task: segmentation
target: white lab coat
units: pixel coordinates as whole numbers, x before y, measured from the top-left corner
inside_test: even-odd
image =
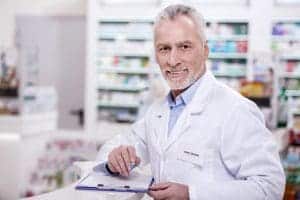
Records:
[[[203,77],[200,85],[192,100],[183,111],[169,136],[168,131],[169,107],[166,99],[158,101],[151,106],[143,119],[133,124],[131,133],[120,135],[105,144],[101,149],[98,155],[99,162],[106,161],[108,153],[115,147],[122,144],[136,146],[137,154],[141,157],[143,165],[150,162],[152,173],[156,182],[172,181],[188,185],[190,200],[277,200],[282,199],[285,183],[285,178],[275,143],[271,133],[266,127],[262,114],[254,103],[248,100],[226,86],[218,82],[208,70]]]

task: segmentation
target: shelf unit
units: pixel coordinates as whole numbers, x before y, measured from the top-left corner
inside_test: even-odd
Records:
[[[288,116],[291,115],[291,111],[295,109],[291,107],[298,106],[295,103],[298,96],[293,94],[298,94],[300,91],[300,39],[300,19],[283,19],[281,20],[274,20],[272,23],[272,41],[271,46],[272,50],[277,56],[278,63],[279,63],[277,71],[278,71],[278,90],[280,95],[278,98],[279,111],[278,115],[279,115],[278,123],[284,125],[288,120]]]
[[[97,56],[96,60],[98,93],[97,96],[97,118],[101,120],[132,122],[136,120],[140,110],[139,108],[143,105],[144,98],[152,78],[159,75],[159,69],[153,64],[152,31],[153,21],[148,19],[133,18],[129,19],[121,18],[120,19],[103,17],[97,18],[97,51]]]
[[[290,20],[273,21],[272,26],[272,48],[273,52],[277,54],[279,58],[280,64],[281,66],[279,70],[278,70],[280,74],[288,73],[293,74],[300,73],[300,36],[299,38],[300,32],[300,19],[293,19],[295,20],[290,19]]]
[[[212,71],[216,78],[238,91],[240,87],[241,80],[247,79],[248,75],[248,65],[249,55],[248,51],[249,35],[249,23],[247,19],[208,19],[206,23],[206,35],[207,35],[209,50],[210,48],[209,58],[207,62],[207,67]]]
[[[142,87],[132,86],[123,85],[119,84],[121,85],[113,85],[115,86],[107,85],[102,85],[98,87],[98,90],[102,90],[115,91],[123,91],[134,92],[138,92],[146,89],[146,87]]]
[[[208,66],[217,78],[222,78],[227,84],[232,81],[237,82],[233,79],[247,78],[247,74],[248,48],[248,34],[249,24],[247,20],[228,20],[224,21],[220,20],[209,20],[206,24],[208,43],[210,50]],[[230,79],[232,80],[225,80]]]

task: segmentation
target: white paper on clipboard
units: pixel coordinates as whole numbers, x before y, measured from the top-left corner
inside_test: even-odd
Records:
[[[128,177],[116,176],[108,175],[107,173],[101,172],[91,172],[78,183],[75,188],[79,190],[95,190],[104,191],[123,192],[146,193],[153,180],[152,176],[148,176],[137,172],[133,169]]]

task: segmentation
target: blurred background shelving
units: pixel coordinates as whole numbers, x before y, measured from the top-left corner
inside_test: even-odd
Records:
[[[13,174],[17,177],[5,182],[7,188],[14,185],[13,181],[18,180],[21,184],[18,196],[29,196],[51,191],[69,184],[76,179],[72,163],[79,160],[93,160],[98,150],[105,141],[118,134],[129,131],[132,123],[141,117],[153,100],[166,94],[168,88],[162,77],[154,58],[152,29],[155,15],[160,8],[174,1],[170,0],[67,0],[63,2],[53,1],[22,1],[12,0],[0,4],[0,10],[3,14],[0,20],[3,24],[0,34],[0,152],[1,158],[14,167],[5,168],[1,177],[14,171],[21,172]],[[287,194],[296,196],[297,191],[300,163],[299,149],[300,73],[300,6],[298,0],[180,0],[194,5],[201,10],[206,19],[207,37],[210,50],[209,58],[206,64],[217,78],[257,104],[264,114],[267,126],[272,132],[278,144],[288,179]]]
[[[283,125],[286,126],[288,122],[288,117],[295,108],[297,100],[297,92],[300,91],[300,57],[299,59],[300,40],[299,36],[300,30],[300,19],[293,19],[277,20],[272,22],[272,42],[271,46],[273,51],[277,56],[278,62],[278,67],[277,71],[278,75],[279,105],[279,117],[278,121],[279,125]]]
[[[152,32],[153,20],[143,20],[138,18],[128,19],[117,18],[113,19],[108,19],[103,17],[98,20],[98,37],[96,65],[97,70],[98,100],[97,106],[98,110],[98,120],[108,120],[118,122],[135,122],[139,113],[139,109],[144,103],[145,94],[150,86],[150,79],[159,76],[158,68],[154,68],[152,42]]]

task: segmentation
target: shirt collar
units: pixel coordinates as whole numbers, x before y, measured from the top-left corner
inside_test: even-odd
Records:
[[[201,77],[193,83],[183,92],[178,96],[176,98],[174,102],[173,97],[170,90],[169,94],[168,92],[167,99],[169,106],[171,109],[176,106],[183,105],[181,104],[186,105],[191,102],[191,101],[200,85],[202,80],[202,78],[204,75],[203,73],[202,77]]]

